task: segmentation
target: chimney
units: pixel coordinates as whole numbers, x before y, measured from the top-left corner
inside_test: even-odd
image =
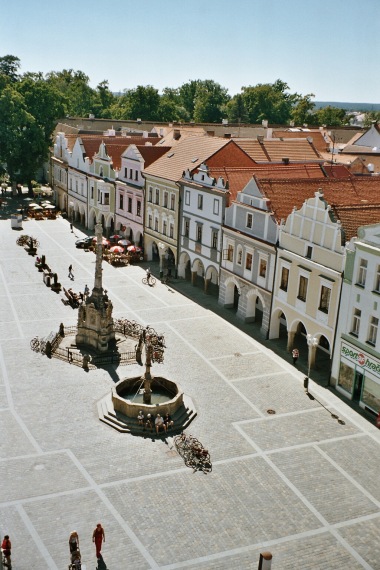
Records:
[[[289,159],[288,157],[284,157],[283,156],[282,161],[284,165],[289,165],[290,160]]]
[[[180,129],[174,129],[173,134],[173,136],[174,140],[179,140],[181,136]]]

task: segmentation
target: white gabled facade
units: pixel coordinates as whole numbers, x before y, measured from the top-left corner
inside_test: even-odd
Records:
[[[56,136],[52,156],[51,154],[50,182],[53,189],[56,204],[59,209],[64,212],[67,212],[68,206],[68,167],[70,155],[67,138],[66,138],[64,133],[60,132]]]
[[[228,187],[222,178],[216,179],[209,176],[207,165],[202,164],[196,173],[192,174],[187,168],[182,179],[179,183],[181,190],[181,215],[179,233],[179,248],[178,277],[191,278],[193,285],[198,280],[202,281],[205,292],[218,288],[219,284],[219,269],[221,260],[222,226],[227,199],[229,194]]]
[[[314,366],[318,347],[331,358],[334,343],[339,306],[342,277],[345,261],[345,247],[342,243],[343,235],[340,222],[334,220],[329,206],[324,199],[322,191],[316,191],[315,197],[307,199],[299,210],[295,208],[280,228],[270,327],[270,339],[279,338],[280,324],[286,324],[288,339],[288,350],[292,349],[296,342],[298,348],[302,347],[309,351],[308,357],[310,366]],[[318,342],[318,346],[306,345],[306,334]]]
[[[223,256],[221,261],[219,303],[226,307],[235,308],[238,317],[247,322],[255,322],[260,324],[260,331],[263,336],[268,335],[276,252],[276,243],[278,235],[278,226],[257,186],[256,182],[253,178],[237,196],[237,198],[225,212],[225,222],[223,228]]]
[[[69,220],[80,222],[82,225],[87,226],[88,222],[88,184],[89,162],[89,158],[85,156],[85,152],[82,141],[79,136],[75,142],[68,161],[68,200],[67,209]]]
[[[337,334],[332,367],[331,382],[336,386],[337,390],[348,398],[358,402],[360,406],[377,414],[380,410],[380,336],[379,332],[380,314],[380,224],[359,227],[358,237],[351,240],[347,248],[347,254],[342,291],[339,318],[337,326]]]
[[[143,246],[143,236],[144,228],[143,224],[144,204],[144,185],[145,181],[142,175],[144,167],[144,160],[136,145],[132,144],[121,154],[121,167],[115,185],[116,190],[115,207],[115,231],[124,235],[129,239],[138,245]]]

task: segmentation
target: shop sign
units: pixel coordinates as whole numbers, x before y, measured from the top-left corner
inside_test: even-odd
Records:
[[[350,361],[353,362],[359,366],[372,372],[372,373],[380,378],[380,362],[376,359],[361,351],[352,346],[346,344],[342,342],[341,355]]]

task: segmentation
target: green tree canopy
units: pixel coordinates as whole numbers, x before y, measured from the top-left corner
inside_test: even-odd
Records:
[[[324,125],[331,126],[341,126],[345,124],[346,120],[346,110],[331,106],[328,106],[323,108],[319,109],[309,116],[309,123],[315,125],[320,126]]]
[[[0,74],[6,76],[12,83],[17,82],[19,78],[18,71],[20,67],[20,60],[18,57],[10,55],[6,55],[0,58]]]
[[[242,87],[242,96],[248,116],[248,121],[253,124],[258,123],[265,119],[271,123],[284,124],[288,123],[290,118],[293,105],[297,102],[299,95],[286,93],[289,88],[286,83],[278,79],[272,84],[258,84],[255,86]]]

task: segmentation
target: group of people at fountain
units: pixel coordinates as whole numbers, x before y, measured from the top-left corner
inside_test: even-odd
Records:
[[[143,426],[144,430],[149,428],[152,432],[154,426],[157,434],[162,430],[166,433],[169,429],[173,427],[174,423],[169,413],[168,413],[163,417],[159,414],[157,414],[155,420],[149,412],[146,417],[146,419],[141,409],[137,417],[138,421],[138,425]]]

